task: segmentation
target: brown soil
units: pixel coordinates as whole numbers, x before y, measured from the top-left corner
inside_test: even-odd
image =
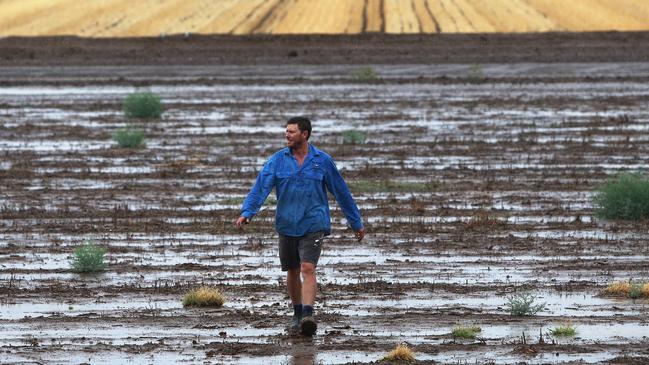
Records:
[[[258,65],[311,64],[409,64],[454,63],[481,64],[492,63],[541,62],[642,62],[649,60],[649,32],[594,32],[588,33],[492,34],[468,34],[398,35],[370,34],[350,36],[331,35],[288,36],[203,36],[199,35],[144,38],[130,38],[24,37],[9,37],[0,39],[0,66],[50,65]]]
[[[649,164],[645,74],[621,78],[560,76],[562,65],[556,65],[557,78],[533,77],[519,83],[509,79],[433,78],[418,80],[397,74],[394,81],[367,83],[328,74],[337,63],[374,64],[406,68],[413,63],[615,62],[617,71],[628,66],[623,62],[647,62],[649,33],[595,33],[589,34],[308,37],[173,37],[161,39],[96,40],[72,38],[0,39],[0,74],[6,87],[0,95],[0,143],[4,149],[0,166],[0,275],[1,311],[0,350],[11,362],[32,361],[52,363],[113,359],[141,362],[267,363],[374,362],[402,342],[408,343],[422,363],[582,363],[580,358],[625,365],[649,362],[647,337],[633,336],[647,327],[646,302],[600,297],[599,292],[611,281],[648,276],[647,222],[606,222],[593,218],[592,191],[610,176]],[[264,158],[282,146],[282,119],[295,113],[306,113],[315,119],[314,143],[335,157],[362,208],[368,239],[358,245],[334,210],[334,231],[322,256],[317,311],[321,331],[312,339],[287,334],[288,302],[277,262],[272,203],[241,233],[232,228],[240,204]],[[146,84],[161,91],[167,111],[161,121],[134,121],[146,130],[147,147],[131,150],[115,148],[110,136],[126,122],[120,111],[121,101],[149,65]],[[89,237],[109,249],[108,271],[97,275],[73,274],[68,261],[75,247]],[[204,284],[218,286],[229,299],[221,309],[183,309],[179,301],[187,290]],[[526,289],[550,300],[550,309],[530,318],[509,316],[505,298]],[[295,63],[296,79],[270,83],[266,73],[245,67],[259,63],[259,69]],[[563,340],[544,335],[549,329],[568,320],[583,330],[579,338]],[[478,341],[452,339],[449,329],[468,323],[484,328]],[[202,79],[213,64],[233,66],[233,79]],[[342,143],[341,130],[363,130],[368,142],[356,145]],[[628,333],[607,336],[599,325],[627,328]],[[179,77],[170,82],[163,65],[176,65]],[[317,64],[318,78],[300,71],[303,64]],[[109,65],[122,65],[118,80]]]

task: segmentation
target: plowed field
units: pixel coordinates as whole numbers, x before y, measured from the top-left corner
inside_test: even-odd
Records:
[[[0,35],[21,35],[34,36],[57,35],[74,35],[92,37],[155,36],[166,34],[190,33],[213,34],[353,34],[368,32],[399,33],[455,33],[516,32],[640,30],[649,30],[649,3],[642,0],[437,0],[222,0],[215,1],[197,0],[110,0],[88,1],[62,0],[2,0],[0,4]]]

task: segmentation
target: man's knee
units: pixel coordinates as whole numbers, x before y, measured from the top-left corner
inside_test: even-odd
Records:
[[[307,262],[302,262],[300,268],[302,275],[314,275],[315,273],[315,266],[313,263]]]

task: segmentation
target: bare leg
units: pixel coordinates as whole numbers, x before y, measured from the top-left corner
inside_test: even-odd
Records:
[[[289,269],[287,272],[287,290],[293,304],[298,304],[302,303],[302,282],[300,276],[300,268],[293,269]]]
[[[315,269],[315,265],[311,263],[307,262],[302,262],[300,270],[302,275],[302,289],[301,293],[302,303],[305,305],[313,306],[315,301],[317,285],[316,278]]]

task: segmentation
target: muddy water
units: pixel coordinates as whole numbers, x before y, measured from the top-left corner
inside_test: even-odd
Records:
[[[5,154],[0,166],[3,189],[0,199],[0,350],[7,361],[112,363],[116,359],[137,363],[180,362],[229,363],[340,363],[376,361],[400,342],[409,343],[421,361],[448,363],[595,363],[625,356],[646,358],[649,302],[601,296],[599,291],[614,280],[649,280],[649,232],[643,223],[604,222],[594,217],[593,189],[611,175],[647,167],[647,83],[627,77],[619,82],[578,79],[584,70],[620,75],[627,66],[642,74],[647,65],[564,65],[575,81],[545,82],[561,65],[527,65],[510,68],[499,65],[484,66],[484,72],[496,78],[477,83],[461,78],[468,65],[437,68],[398,66],[379,68],[387,79],[429,72],[461,77],[437,83],[346,83],[324,66],[305,69],[306,82],[269,84],[268,80],[282,75],[240,68],[246,82],[208,83],[189,77],[170,82],[163,72],[153,74],[149,89],[161,94],[167,108],[162,121],[134,122],[146,131],[146,148],[134,150],[117,149],[110,135],[129,122],[121,115],[121,100],[136,88],[87,78],[59,80],[0,89],[0,147]],[[339,209],[333,203],[333,234],[326,239],[319,269],[319,335],[310,340],[285,334],[289,311],[273,230],[274,205],[269,203],[244,233],[231,229],[241,202],[265,158],[283,145],[282,115],[307,114],[315,119],[313,143],[333,155],[360,205],[369,235],[362,244],[353,240]],[[106,273],[80,276],[69,269],[73,249],[89,238],[108,248]],[[185,309],[180,302],[187,289],[206,284],[219,286],[229,299],[223,309]],[[509,316],[508,299],[521,292],[532,292],[547,308],[534,317]],[[458,340],[449,335],[455,326],[476,324],[483,328],[478,340]],[[579,331],[575,338],[558,339],[546,334],[550,329],[570,321]],[[367,138],[364,144],[344,144],[342,132],[360,129]],[[498,78],[529,72],[529,79],[520,83],[498,82]]]

